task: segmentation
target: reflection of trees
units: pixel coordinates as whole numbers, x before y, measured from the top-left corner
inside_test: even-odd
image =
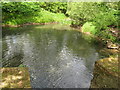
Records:
[[[21,59],[23,58],[22,45],[22,43],[20,39],[20,36],[15,36],[9,37],[11,36],[6,36],[6,38],[3,43],[3,46],[6,46],[2,49],[4,49],[3,52],[4,52],[2,56],[3,57],[2,64],[3,62],[3,66],[14,66],[12,67],[17,66],[18,66],[22,63]]]
[[[10,66],[14,67],[17,67],[24,62],[21,61],[23,57],[23,54],[15,54],[14,57],[7,59],[3,58],[2,62],[2,66],[5,67],[12,67]]]
[[[23,61],[24,59],[24,61],[29,58],[31,60],[39,59],[41,58],[44,62],[44,59],[49,58],[49,59],[53,59],[54,56],[54,61],[56,57],[62,49],[64,45],[65,46],[69,48],[68,49],[72,51],[74,55],[75,55],[82,58],[86,58],[86,63],[89,62],[89,63],[91,62],[92,64],[93,59],[95,59],[94,55],[95,51],[95,49],[85,40],[81,37],[81,34],[75,31],[64,31],[54,30],[54,31],[49,28],[44,28],[44,31],[43,28],[38,28],[34,30],[34,27],[29,27],[27,33],[21,33],[23,30],[20,33],[19,31],[17,32],[22,34],[20,35],[22,36],[18,35],[14,35],[10,37],[6,37],[6,41],[3,46],[5,45],[5,46],[7,45],[6,53],[4,55],[6,56],[3,56],[5,60],[6,58],[9,59],[15,57],[14,59],[16,60],[17,59],[19,60],[23,58],[21,57],[19,57],[24,55]],[[15,31],[16,30],[13,30],[13,34]],[[27,29],[27,27],[23,28],[26,29]],[[91,59],[92,60],[87,60],[87,59]],[[23,31],[25,32],[27,30]],[[7,50],[8,48],[8,52]]]
[[[32,52],[33,52],[33,62],[31,58],[26,60],[29,62],[31,59],[32,64],[31,66],[29,67],[33,66],[33,68],[42,67],[44,67],[45,64],[47,68],[48,63],[49,64],[54,64],[56,61],[55,62],[56,58],[56,57],[61,50],[62,48],[63,34],[65,33],[61,32],[55,31],[52,30],[52,31],[49,29],[40,30],[42,29],[38,30],[37,30],[34,32],[29,33],[30,37],[32,37],[34,38],[30,41],[34,44],[30,47],[33,47],[34,48]],[[34,64],[36,64],[36,66],[33,65]],[[39,63],[36,63],[37,62]]]
[[[80,34],[77,32],[73,32],[69,33],[68,37],[69,37],[66,41],[68,48],[72,50],[73,53],[79,57],[84,58],[85,58],[84,62],[85,62],[87,68],[91,69],[89,70],[93,69],[93,66],[95,62],[98,58],[98,54],[95,49],[92,45],[92,43],[90,43],[83,38],[82,38],[81,34]]]
[[[81,35],[76,33],[79,33],[77,32],[72,32],[70,33],[69,33],[68,37],[70,37],[66,40],[67,46],[67,47],[73,51],[73,53],[74,53],[81,57],[90,57],[88,56],[92,53],[90,53],[91,49],[90,43],[89,45],[88,42],[82,38],[81,39]]]

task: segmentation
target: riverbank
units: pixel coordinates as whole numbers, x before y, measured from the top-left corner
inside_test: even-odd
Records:
[[[120,47],[119,43],[113,42],[108,39],[104,39],[103,37],[98,37],[93,35],[88,32],[89,33],[86,33],[82,32],[85,34],[89,36],[94,38],[103,44],[104,47],[105,45],[105,48],[99,51],[100,54],[106,57],[95,62],[94,71],[93,75],[94,75],[92,82],[91,80],[91,84],[90,88],[119,88],[119,83],[120,75],[119,77],[120,72],[119,67],[119,59]]]
[[[119,71],[118,66],[118,60],[119,59],[115,58],[114,59],[110,57],[108,58],[102,59],[96,62],[93,75],[94,75],[94,76],[91,82],[91,88],[118,88],[119,86],[119,78],[120,80],[119,73],[118,69]]]
[[[94,74],[94,76],[91,82],[91,86],[89,87],[94,88],[117,88],[119,87],[119,83],[120,75],[119,77],[120,72],[119,67],[119,60],[118,60],[119,58],[118,53],[119,55],[119,50],[107,50],[107,52],[103,55],[109,55],[109,57],[101,59],[95,62],[95,66],[93,76]],[[102,50],[101,53],[104,53],[104,50]],[[110,55],[111,54],[113,55]]]
[[[109,49],[117,49],[117,51],[120,47],[119,43],[115,42],[113,42],[109,39],[106,39],[102,37],[98,37],[97,35],[94,35],[89,32],[85,32],[81,29],[83,28],[79,26],[80,27],[71,26],[71,25],[69,26],[74,29],[71,30],[75,30],[82,33],[87,37],[90,38],[94,38],[94,40],[100,43],[104,46]],[[47,23],[28,23],[16,25],[11,25],[7,24],[9,25],[5,24],[7,25],[2,25],[2,27],[14,27],[12,28],[17,27],[22,27],[32,25],[43,25],[56,24],[63,24],[59,22],[49,22]],[[68,27],[69,24],[65,24],[65,27],[67,25]],[[68,22],[70,22],[69,20]],[[66,28],[65,30],[67,30]],[[118,33],[117,32],[117,34],[118,34]]]
[[[58,22],[49,22],[47,23],[28,23],[16,25],[11,25],[7,24],[1,26],[3,27],[20,27],[32,25],[43,25],[54,24],[58,24]]]
[[[93,35],[92,33],[88,32],[84,32],[83,28],[81,27],[83,26],[78,26],[70,25],[70,27],[75,28],[75,30],[80,32],[86,35],[87,36],[89,36],[96,39],[98,41],[102,43],[106,48],[111,49],[119,49],[120,47],[120,45],[118,41],[115,42],[110,39],[108,39],[104,37],[101,36],[101,37],[97,35]],[[111,30],[113,36],[115,36],[119,41],[120,37],[118,37],[118,35],[120,32],[117,30],[112,29],[114,28],[109,29]],[[106,30],[104,31],[109,31],[107,30]],[[108,34],[110,34],[109,32]],[[118,28],[117,27],[117,29],[118,29]]]

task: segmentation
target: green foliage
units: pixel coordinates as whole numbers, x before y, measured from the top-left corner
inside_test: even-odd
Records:
[[[102,31],[99,33],[99,37],[101,37],[105,39],[108,39],[114,42],[117,41],[117,38],[113,36],[111,32],[109,31]]]
[[[41,2],[40,7],[43,8],[48,11],[55,13],[64,13],[65,14],[67,10],[67,2]]]
[[[112,25],[117,26],[118,24],[118,17],[114,15],[118,13],[117,10],[110,10],[112,11],[101,13],[100,12],[97,16],[96,14],[97,17],[93,20],[95,25],[97,26],[97,28],[101,30],[102,29],[103,30],[108,28],[108,26]]]
[[[94,35],[99,31],[95,28],[97,27],[93,25],[92,22],[86,22],[82,27],[83,32],[89,32]]]
[[[60,22],[66,18],[64,14],[56,13],[54,13],[44,10],[40,12],[39,13],[36,17],[34,17],[36,23],[40,23],[53,22]]]
[[[72,20],[72,23],[71,24],[79,25],[83,25],[82,27],[84,32],[89,32],[93,34],[95,34],[99,36],[107,39],[112,39],[110,40],[115,41],[116,39],[109,31],[107,34],[106,29],[107,29],[111,26],[117,27],[118,25],[119,20],[120,22],[119,17],[120,13],[119,15],[118,4],[118,2],[79,2],[75,3],[69,2],[68,4],[67,13]],[[92,22],[93,23],[88,23],[88,22]]]
[[[27,67],[25,65],[21,64],[17,67]]]
[[[82,2],[78,3],[69,3],[68,6],[67,14],[69,14],[69,15],[73,20],[73,24],[78,24],[76,25],[83,24],[86,22],[95,22],[96,26],[98,26],[99,29],[105,29],[107,26],[112,25],[117,25],[118,18],[117,13],[118,15],[117,4],[118,3],[114,3],[98,2]]]
[[[15,25],[27,23],[40,23],[55,22],[63,22],[66,17],[65,15],[61,13],[57,13],[57,10],[56,13],[48,12],[52,9],[49,9],[48,10],[49,11],[45,11],[47,10],[46,8],[44,6],[44,5],[48,5],[49,7],[49,4],[52,5],[48,8],[50,8],[50,7],[55,8],[56,5],[58,5],[58,8],[61,4],[61,7],[64,5],[64,2],[63,5],[62,4],[63,3],[56,3],[56,4],[54,3],[37,2],[36,2],[10,2],[6,3],[2,3],[2,11],[3,15],[2,20],[3,20],[3,24]],[[53,7],[52,4],[55,4]],[[42,8],[45,8],[45,10]],[[63,9],[59,9],[61,10]]]
[[[83,24],[87,21],[91,21],[94,17],[95,13],[98,13],[98,9],[97,11],[96,8],[94,4],[96,3],[88,2],[79,2],[77,3],[70,3],[68,4],[68,8],[67,13],[70,17],[71,18],[73,19],[74,23],[76,22],[78,24]]]
[[[15,25],[27,23],[40,23],[57,22],[61,22],[65,24],[69,24],[70,23],[74,25],[83,25],[82,28],[84,32],[89,32],[92,34],[97,35],[101,37],[107,38],[112,40],[115,41],[116,39],[110,32],[106,32],[106,28],[107,30],[110,26],[114,26],[114,27],[118,26],[119,19],[119,15],[118,4],[117,2],[2,2],[2,23],[4,24]],[[71,19],[70,20],[64,15],[68,15]]]
[[[14,19],[17,15],[17,17],[24,16],[29,16],[34,15],[35,12],[40,11],[40,9],[38,5],[35,4],[37,3],[29,2],[6,2],[4,3],[3,1],[2,6],[3,17],[5,14],[6,18],[8,15],[10,19],[11,16],[11,19],[13,15],[15,17],[13,17]]]
[[[3,16],[2,14],[2,20],[4,24],[7,24],[14,25],[28,22],[28,18],[31,18],[36,15],[35,14],[40,11],[40,8],[35,4],[37,3],[29,2],[24,3],[26,2],[4,2],[6,3],[2,3],[2,12]]]

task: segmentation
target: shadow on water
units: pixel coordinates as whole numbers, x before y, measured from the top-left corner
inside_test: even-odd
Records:
[[[70,32],[71,28],[66,26],[63,27],[59,25],[47,25],[43,26],[28,26],[21,28],[16,28],[12,29],[6,28],[3,29],[3,67],[16,67],[22,64],[23,65],[29,68],[30,75],[31,79],[31,84],[33,88],[89,88],[90,86],[91,79],[93,78],[93,74],[92,76],[95,61],[99,59],[100,56],[95,47],[96,46],[94,43],[90,42],[90,43],[85,39],[83,37],[81,33],[75,31],[71,31]]]

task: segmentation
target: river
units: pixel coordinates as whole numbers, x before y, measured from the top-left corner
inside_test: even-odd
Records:
[[[49,25],[45,25],[41,26],[37,25],[31,26],[26,26],[18,28],[3,28],[2,37],[2,45],[3,49],[2,52],[3,53],[2,58],[3,58],[2,63],[3,67],[18,67],[22,65],[29,68],[31,82],[31,86],[34,88],[89,88],[90,86],[91,81],[93,77],[93,72],[95,61],[99,59],[101,56],[98,52],[98,50],[96,50],[100,47],[96,44],[85,39],[81,33],[72,29],[71,27],[53,24]]]

